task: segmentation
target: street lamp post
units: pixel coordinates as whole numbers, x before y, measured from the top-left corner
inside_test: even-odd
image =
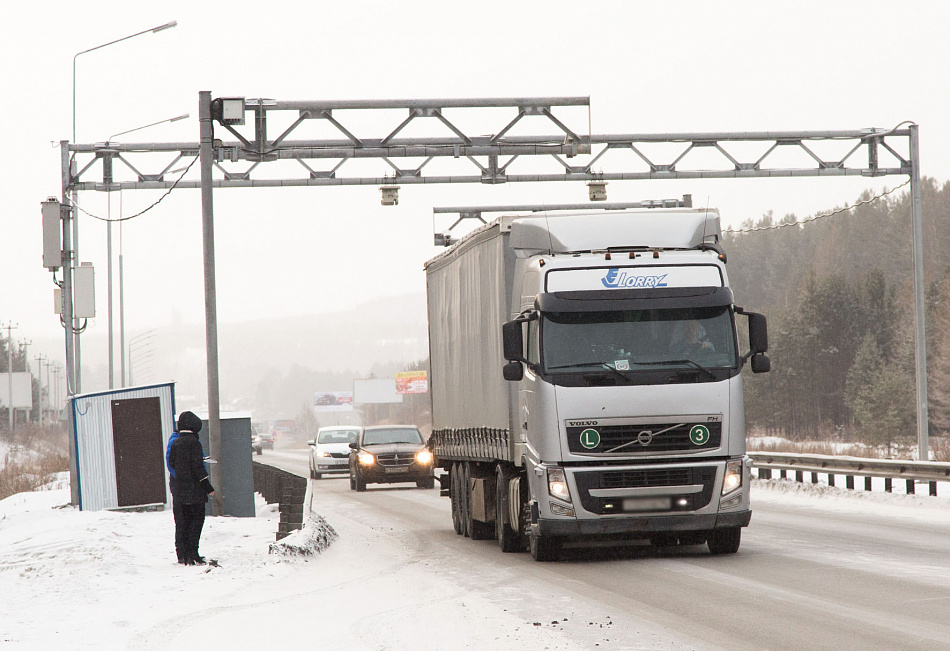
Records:
[[[79,52],[74,55],[72,66],[72,143],[76,144],[76,62],[79,56],[149,33],[156,33],[177,26],[177,21],[170,22],[113,40]],[[80,326],[79,318],[73,318],[72,323],[66,322],[67,332],[67,337],[72,337],[74,342],[72,347],[74,359],[67,353],[67,385],[72,384],[72,391],[78,394],[81,390],[81,363],[80,340],[78,330]],[[71,258],[64,267],[64,274],[72,274],[72,265],[78,263],[79,254],[78,221],[78,214],[73,214]],[[74,206],[78,205],[78,193],[73,187],[69,201],[69,205]],[[113,384],[112,357],[112,342],[110,334],[110,390]],[[69,177],[73,176],[73,165],[69,164]],[[72,303],[72,296],[65,296],[63,299]],[[72,496],[75,503],[78,499],[78,493]],[[64,287],[64,291],[72,286],[71,282]],[[111,313],[110,315],[110,332],[111,334]],[[111,256],[108,264],[111,268]],[[111,309],[111,291],[109,300]]]
[[[114,387],[114,329],[113,306],[113,268],[111,202],[111,191],[108,202],[108,217],[106,225],[107,235],[107,295],[108,327],[108,343],[109,387],[111,391]],[[120,385],[125,386],[124,316],[124,302],[122,294],[123,282],[122,253],[121,249],[122,235],[122,227],[120,222],[119,237],[120,241],[119,264],[120,306],[120,348],[122,376],[120,380]],[[189,118],[187,113],[110,135],[108,142],[112,142],[117,136],[123,135],[161,124],[174,122]],[[122,214],[120,202],[120,221]]]

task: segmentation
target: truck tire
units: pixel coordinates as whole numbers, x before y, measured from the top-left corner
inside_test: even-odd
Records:
[[[461,515],[460,492],[460,470],[458,462],[452,464],[449,470],[450,474],[450,494],[452,518],[455,531],[458,535],[463,535],[464,529]]]
[[[510,521],[508,504],[509,496],[509,477],[500,464],[496,473],[496,509],[495,524],[496,536],[499,546],[504,553],[521,552],[522,544],[519,527],[517,521],[512,528]]]
[[[730,528],[716,529],[711,532],[707,540],[707,544],[710,551],[713,555],[732,554],[736,553],[740,547],[741,535],[741,527]]]
[[[560,543],[557,539],[539,536],[531,534],[529,538],[529,546],[531,555],[534,560],[538,562],[550,562],[557,561],[559,557],[560,547]]]

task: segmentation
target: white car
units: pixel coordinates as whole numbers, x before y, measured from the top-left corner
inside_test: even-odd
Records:
[[[320,479],[323,474],[333,473],[344,474],[349,474],[349,456],[351,451],[349,444],[356,441],[362,428],[355,426],[333,426],[320,428],[317,433],[316,439],[308,442],[311,447],[310,460],[310,475],[312,479]]]

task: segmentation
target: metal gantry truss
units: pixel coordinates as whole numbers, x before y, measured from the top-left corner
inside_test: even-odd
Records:
[[[279,101],[263,99],[217,98],[204,91],[199,93],[200,142],[132,143],[107,142],[90,144],[61,143],[63,205],[80,191],[201,189],[205,259],[206,332],[208,355],[209,424],[212,457],[220,444],[212,204],[212,188],[470,183],[497,184],[520,182],[578,181],[599,183],[630,180],[910,175],[914,226],[918,444],[923,455],[928,448],[923,306],[922,245],[917,125],[906,123],[894,128],[839,131],[783,131],[591,135],[588,97],[332,101]],[[382,160],[392,172],[377,176],[348,173],[359,159]],[[296,160],[298,173],[275,178],[264,175],[264,164]],[[77,257],[68,236],[72,211],[64,210],[64,269],[69,270]],[[63,279],[64,319],[69,324],[72,313],[69,271]],[[67,376],[75,372],[69,337],[79,336],[67,329]],[[201,158],[200,180],[187,172],[195,160]],[[366,131],[393,117],[392,125],[374,134]],[[332,137],[307,137],[307,131],[329,132]],[[232,141],[215,136],[215,125],[228,134]],[[495,113],[503,114],[496,125],[484,126]],[[405,135],[420,128],[426,136]],[[532,169],[531,161],[545,165],[545,169]],[[454,160],[467,171],[456,173]]]
[[[486,183],[781,177],[910,175],[913,167],[908,144],[911,128],[832,131],[740,132],[590,135],[555,113],[574,107],[590,108],[587,97],[507,98],[461,100],[347,101],[310,102],[243,100],[245,110],[253,114],[253,134],[244,134],[234,125],[218,119],[218,125],[236,139],[227,141],[215,137],[212,147],[215,173],[213,187],[271,187],[448,183]],[[77,166],[68,178],[68,189],[103,191],[200,187],[200,180],[180,178],[181,168],[198,155],[199,143],[104,143],[66,144]],[[459,126],[474,112],[486,113],[486,108],[507,111],[490,135],[472,135]],[[363,134],[353,123],[366,111],[397,113],[394,124],[377,135]],[[355,159],[381,159],[393,172],[382,176],[346,175]],[[262,163],[292,160],[299,164],[299,173],[270,179],[262,174]],[[410,124],[436,121],[445,135],[420,137],[401,136]],[[312,122],[323,122],[341,137],[325,139],[290,139],[302,134]],[[470,173],[439,174],[434,168],[438,159],[466,160]],[[554,161],[556,172],[523,171],[525,159]],[[516,129],[531,122],[544,125],[550,130],[542,135],[516,135]],[[846,151],[823,152],[820,148],[830,142],[846,142]],[[279,119],[290,123],[275,134],[270,132],[270,124]],[[125,181],[116,177],[117,168],[124,168]],[[795,167],[785,162],[794,157]]]

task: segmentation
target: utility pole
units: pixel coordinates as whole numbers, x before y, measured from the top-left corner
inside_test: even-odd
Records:
[[[201,193],[204,274],[206,329],[206,349],[208,400],[209,454],[219,463],[211,464],[211,484],[217,488],[212,498],[212,516],[224,515],[225,486],[221,478],[221,445],[216,308],[216,288],[214,246],[212,177],[213,158],[212,153],[213,129],[210,91],[199,91],[199,132],[200,138],[199,157]]]
[[[37,379],[39,392],[38,419],[40,425],[43,426],[45,423],[44,419],[43,400],[44,393],[43,378],[43,370],[44,362],[47,358],[41,354],[35,357],[37,364]],[[49,385],[48,378],[48,369],[47,374],[46,391],[48,392]]]

